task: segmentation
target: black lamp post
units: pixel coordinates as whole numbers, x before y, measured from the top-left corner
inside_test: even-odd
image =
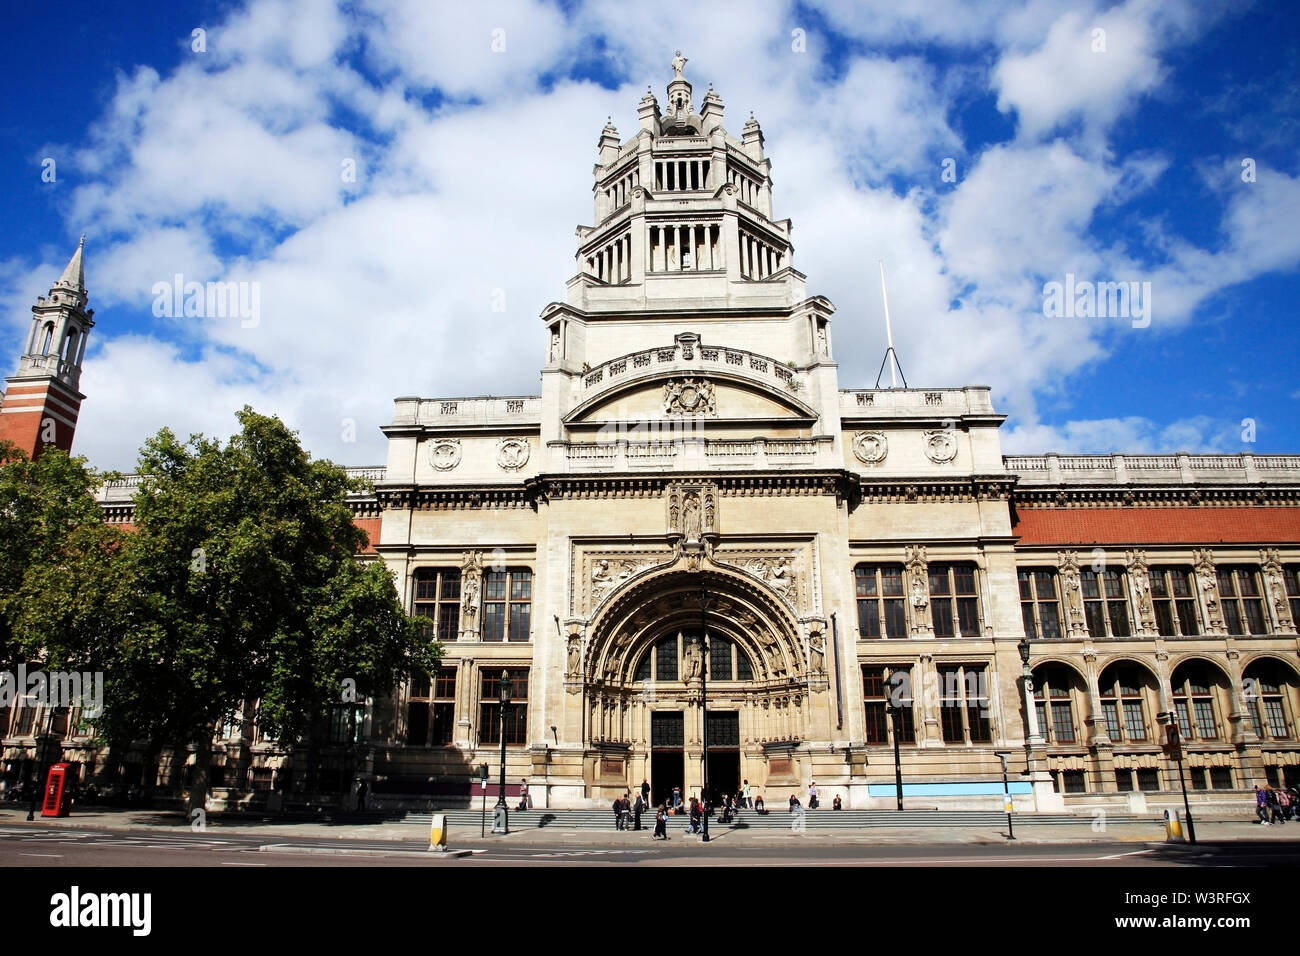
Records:
[[[506,774],[506,735],[505,724],[506,714],[511,702],[512,687],[507,670],[503,670],[500,681],[499,692],[501,753],[500,768],[499,797],[495,806],[504,809],[508,814],[508,808],[505,796]]]
[[[702,796],[705,804],[702,809],[703,825],[702,842],[706,843],[710,842],[709,825],[709,802],[707,702],[707,679],[709,652],[706,634],[707,603],[708,597],[707,590],[702,583],[699,595],[701,614],[701,633],[699,641],[701,653],[702,713],[703,731],[702,735],[703,767],[703,785]]]
[[[895,704],[892,696],[895,688],[890,686],[885,698],[885,705],[886,711],[890,718],[893,738],[894,759],[896,790],[896,811],[903,811],[903,793],[901,771],[899,717],[899,709]],[[890,684],[893,683],[891,674]]]
[[[38,799],[43,800],[45,787],[43,780],[45,751],[49,744],[49,739],[52,735],[56,709],[52,704],[51,699],[44,744],[39,736],[36,741],[37,757],[37,779],[32,791],[28,814],[26,818],[28,822],[33,822]]]

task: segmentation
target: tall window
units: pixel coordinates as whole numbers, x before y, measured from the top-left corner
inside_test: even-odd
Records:
[[[500,744],[501,708],[499,703],[501,666],[492,664],[480,673],[479,740],[481,744]],[[512,694],[505,721],[505,742],[510,745],[519,745],[527,743],[527,715],[529,672],[526,668],[506,667],[509,672]]]
[[[424,746],[428,741],[431,682],[427,673],[411,677],[407,708],[407,727],[406,744],[413,746]]]
[[[455,697],[457,672],[455,668],[443,668],[438,671],[434,684],[434,696],[432,706],[432,724],[431,743],[435,746],[446,746],[451,744],[454,736],[455,710]]]
[[[676,635],[671,635],[660,639],[655,646],[655,680],[660,681],[674,681],[679,679],[679,642]]]
[[[1107,570],[1100,572],[1086,570],[1079,572],[1086,617],[1090,634],[1094,637],[1129,637],[1130,632],[1125,576],[1119,570]]]
[[[1191,569],[1178,567],[1152,567],[1150,571],[1150,582],[1151,596],[1159,633],[1165,636],[1195,636],[1199,634],[1196,611],[1196,590]]]
[[[1289,601],[1292,620],[1300,627],[1300,567],[1292,565],[1284,568],[1283,573],[1286,593]]]
[[[935,635],[939,637],[979,637],[978,603],[975,580],[975,569],[973,564],[930,564],[929,569],[929,586],[931,598],[931,612]]]
[[[1225,624],[1230,634],[1267,634],[1268,630],[1256,572],[1252,567],[1221,567],[1216,570]]]
[[[1198,663],[1189,663],[1179,667],[1175,672],[1171,681],[1174,706],[1181,737],[1186,740],[1218,740],[1220,735],[1215,709],[1214,690],[1216,683],[1208,667]]]
[[[1244,673],[1245,691],[1244,695],[1256,735],[1262,739],[1286,739],[1290,737],[1285,699],[1289,688],[1278,665],[1269,661],[1262,661],[1251,664]]]
[[[488,571],[483,576],[483,641],[500,641],[523,642],[530,640],[530,623],[532,580],[532,571],[525,569],[509,569],[504,571]]]
[[[956,667],[938,667],[940,691],[941,724],[944,740],[948,743],[975,743],[991,741],[990,711],[985,665],[965,665]]]
[[[1035,699],[1039,729],[1049,744],[1074,744],[1076,739],[1071,692],[1072,682],[1068,671],[1062,667],[1047,666],[1041,669],[1034,675]]]
[[[457,640],[460,620],[461,576],[458,569],[421,568],[416,571],[415,586],[414,616],[429,619],[434,637],[443,642]]]
[[[905,665],[892,666],[863,666],[864,703],[866,722],[866,740],[868,744],[892,745],[893,726],[885,703],[890,699],[898,709],[899,745],[913,744],[915,740],[914,713],[914,702],[911,687],[911,669]]]
[[[330,743],[338,745],[352,744],[360,741],[363,727],[364,705],[348,704],[335,704],[330,707]]]
[[[1059,607],[1059,599],[1056,587],[1056,572],[1051,569],[1023,569],[1018,572],[1018,578],[1024,628],[1029,639],[1056,639],[1061,637],[1062,631]]]
[[[863,564],[855,567],[855,586],[857,601],[860,637],[864,639],[907,637],[904,607],[903,565],[887,565],[875,566]]]
[[[1131,665],[1117,665],[1106,669],[1099,681],[1100,696],[1108,734],[1112,740],[1133,742],[1146,741],[1148,737],[1145,719],[1143,680],[1138,668]]]

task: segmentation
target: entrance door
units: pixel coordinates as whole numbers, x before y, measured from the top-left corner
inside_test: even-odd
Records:
[[[662,803],[671,805],[673,787],[681,788],[685,804],[683,730],[683,713],[679,711],[653,711],[651,715],[651,773],[650,778],[652,803],[656,806]]]
[[[740,784],[740,765],[738,712],[730,711],[710,712],[708,716],[708,768],[709,788],[713,804],[717,805],[724,793],[735,794]]]

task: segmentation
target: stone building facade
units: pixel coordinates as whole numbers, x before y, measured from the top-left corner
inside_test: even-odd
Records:
[[[663,104],[649,91],[638,105],[638,130],[625,141],[610,122],[601,132],[593,181],[594,225],[579,227],[575,272],[562,299],[541,310],[539,396],[397,398],[384,466],[362,470],[376,490],[354,500],[357,517],[408,603],[445,645],[443,666],[362,707],[354,737],[314,751],[325,767],[309,768],[236,721],[216,747],[232,788],[330,792],[361,776],[381,804],[460,805],[477,793],[477,766],[487,763],[496,781],[503,733],[509,782],[527,778],[535,806],[602,806],[648,779],[657,799],[703,786],[706,727],[709,785],[719,791],[747,780],[774,805],[813,783],[853,808],[894,807],[896,747],[907,805],[1000,807],[1004,754],[1018,810],[1174,803],[1178,771],[1162,748],[1164,714],[1180,727],[1193,798],[1243,807],[1254,784],[1300,784],[1300,456],[1225,455],[1004,456],[989,388],[846,388],[838,377],[831,302],[809,292],[794,263],[790,221],[773,219],[771,163],[752,115],[736,138],[723,127],[723,99],[710,87],[697,106],[679,56]],[[109,520],[130,520],[131,478],[102,492]],[[21,714],[14,714],[6,748],[28,746]],[[503,720],[497,698],[503,670],[515,698]]]
[[[751,116],[737,138],[723,127],[723,101],[711,86],[698,107],[678,62],[663,105],[649,91],[638,106],[639,129],[624,141],[611,123],[601,131],[593,184],[595,225],[578,228],[577,269],[562,300],[542,309],[540,396],[397,399],[384,478],[375,487],[383,524],[376,550],[447,647],[442,671],[407,685],[380,717],[372,767],[377,791],[466,793],[475,765],[500,761],[496,681],[504,669],[524,697],[506,722],[508,776],[549,806],[601,805],[648,778],[656,796],[701,787],[707,712],[710,786],[718,790],[747,780],[778,801],[816,781],[854,807],[893,806],[895,727],[907,797],[940,804],[996,806],[1004,751],[1021,805],[1049,809],[1084,800],[1138,800],[1175,788],[1156,715],[1177,714],[1193,787],[1213,792],[1300,778],[1296,745],[1300,458],[1292,456],[1002,456],[998,415],[986,387],[845,389],[838,378],[831,302],[809,292],[793,260],[790,221],[774,219],[771,170],[759,125]],[[1030,637],[1029,683],[1018,645]]]

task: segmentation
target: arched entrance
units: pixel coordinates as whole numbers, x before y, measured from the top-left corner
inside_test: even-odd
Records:
[[[712,567],[691,572],[680,564],[629,583],[602,603],[590,627],[584,672],[587,706],[587,745],[594,757],[589,783],[605,793],[621,784],[613,778],[620,763],[629,789],[647,780],[656,803],[670,798],[676,786],[684,799],[700,793],[704,774],[704,718],[708,719],[708,775],[711,795],[734,792],[746,778],[760,785],[766,776],[765,758],[770,746],[791,745],[805,736],[806,653],[801,624],[790,607],[760,579],[740,569]],[[707,638],[707,653],[699,643],[702,632]]]

